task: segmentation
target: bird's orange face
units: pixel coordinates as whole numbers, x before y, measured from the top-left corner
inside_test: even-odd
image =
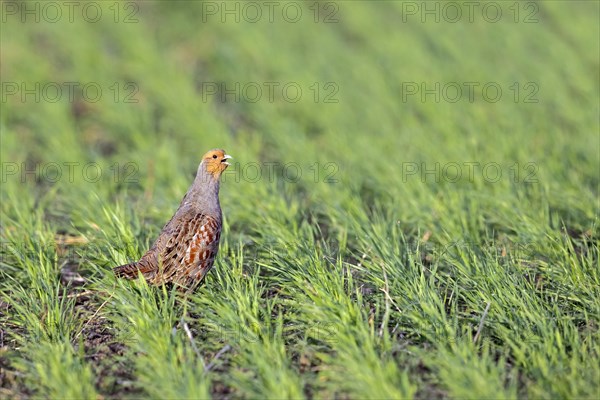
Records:
[[[202,162],[205,163],[207,172],[211,173],[217,180],[223,172],[231,164],[227,160],[233,157],[226,154],[224,150],[220,149],[215,149],[207,152],[203,157]]]

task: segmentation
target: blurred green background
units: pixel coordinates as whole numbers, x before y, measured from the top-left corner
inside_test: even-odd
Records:
[[[440,172],[421,180],[423,170],[458,162],[464,179],[469,169],[463,163],[501,163],[503,179],[485,189],[487,193],[508,193],[532,173],[540,184],[535,186],[567,221],[581,225],[590,217],[598,186],[598,46],[597,4],[593,2],[551,2],[493,3],[503,16],[495,23],[491,7],[459,5],[462,15],[457,23],[446,3],[390,2],[281,3],[248,7],[244,2],[148,2],[59,4],[60,18],[54,23],[54,9],[41,2],[3,3],[2,55],[3,105],[3,155],[5,161],[30,160],[34,166],[44,162],[99,162],[105,170],[113,162],[135,162],[139,186],[144,189],[151,169],[158,185],[177,178],[185,185],[201,154],[211,147],[224,147],[240,162],[300,162],[304,177],[311,175],[309,165],[335,162],[338,185],[327,188],[362,195],[372,192],[375,202],[387,195],[400,200],[395,207],[404,219],[431,223],[431,205],[422,192],[446,192],[448,181]],[[478,192],[481,184],[495,179],[483,179],[482,167],[475,168],[475,183],[460,179],[449,187]],[[484,85],[492,83],[503,91],[496,103],[486,99]],[[238,209],[246,204],[234,194],[262,185],[245,185],[243,190],[227,190]],[[417,176],[407,175],[412,163],[418,163]],[[468,83],[472,83],[474,98],[470,102]],[[342,196],[330,197],[333,207]],[[251,176],[250,171],[240,171],[239,177]],[[255,20],[254,9],[260,10],[261,19]],[[562,21],[582,21],[565,27]],[[489,97],[496,100],[495,89],[490,89]],[[536,165],[525,171],[527,163]]]
[[[157,396],[308,397],[591,397],[598,392],[598,329],[599,303],[598,244],[600,8],[597,1],[521,1],[473,2],[349,1],[235,2],[190,1],[2,2],[1,77],[2,239],[12,250],[4,252],[2,293],[8,308],[0,315],[8,328],[2,389],[8,396],[108,396],[129,394]],[[134,348],[118,353],[124,370],[132,371],[126,389],[102,363],[87,359],[77,344],[97,315],[124,315],[123,304],[95,313],[110,296],[100,294],[88,301],[89,314],[78,314],[63,336],[35,336],[30,332],[45,331],[43,314],[13,304],[47,284],[48,304],[61,316],[78,308],[61,303],[65,262],[59,253],[47,248],[48,275],[37,275],[41,257],[35,244],[61,236],[80,239],[95,249],[78,248],[80,274],[106,290],[110,267],[140,256],[169,218],[190,183],[202,153],[214,147],[226,149],[236,162],[223,177],[221,199],[227,227],[220,259],[193,307],[198,325],[247,324],[246,307],[270,333],[257,342],[234,345],[218,369],[196,376],[162,374],[174,357],[179,366],[197,362],[184,333],[174,346],[188,357]],[[337,342],[324,345],[308,331],[316,319],[331,327]],[[448,336],[475,335],[486,305],[492,301],[483,338],[449,343]],[[199,353],[214,355],[222,346],[222,336],[206,334]],[[169,332],[180,316],[145,315]],[[18,340],[58,346],[21,352]],[[138,352],[158,354],[156,364],[135,361]],[[248,292],[240,282],[250,275],[257,291]],[[524,333],[539,335],[539,340],[522,346]],[[432,322],[446,333],[422,334]],[[39,374],[48,364],[57,368],[56,376]],[[470,243],[455,252],[445,251],[457,243]],[[223,303],[219,295],[249,304]],[[77,382],[82,392],[64,392]],[[202,381],[201,389],[182,384]],[[51,356],[70,353],[68,361]],[[529,248],[512,257],[511,249]]]

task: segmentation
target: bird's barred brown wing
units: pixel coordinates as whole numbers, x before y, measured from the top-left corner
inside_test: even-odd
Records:
[[[157,284],[171,282],[181,287],[192,288],[202,281],[205,275],[212,266],[217,253],[220,236],[220,225],[216,219],[203,214],[197,214],[178,225],[170,239],[159,256],[159,269],[153,281]]]
[[[173,283],[182,288],[192,289],[200,283],[213,264],[217,253],[220,236],[220,224],[216,219],[204,214],[197,214],[189,218],[182,219],[179,223],[167,224],[172,226],[161,234],[154,246],[136,263],[120,267],[121,273],[116,270],[117,274],[126,277],[135,278],[140,271],[148,281],[156,285],[167,283]]]
[[[192,288],[201,282],[204,277],[212,267],[218,251],[221,231],[221,224],[215,219],[205,215],[194,227],[193,232],[195,232],[188,243],[182,265],[183,269],[177,274],[176,281],[186,287]]]

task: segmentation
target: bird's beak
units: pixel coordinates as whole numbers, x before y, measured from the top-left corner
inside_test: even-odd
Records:
[[[228,166],[232,165],[231,164],[225,160],[227,160],[233,158],[232,156],[228,155],[224,155],[223,160],[222,158],[221,162]]]

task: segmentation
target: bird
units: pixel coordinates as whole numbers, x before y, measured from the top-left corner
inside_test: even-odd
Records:
[[[179,291],[188,292],[193,291],[200,283],[212,267],[218,251],[222,225],[222,212],[219,200],[220,176],[230,164],[228,160],[233,158],[221,149],[212,149],[203,155],[194,180],[186,193],[173,217],[168,221],[151,247],[138,261],[116,267],[112,270],[118,278],[135,279],[141,274],[150,284],[158,286],[165,284],[173,284]]]

